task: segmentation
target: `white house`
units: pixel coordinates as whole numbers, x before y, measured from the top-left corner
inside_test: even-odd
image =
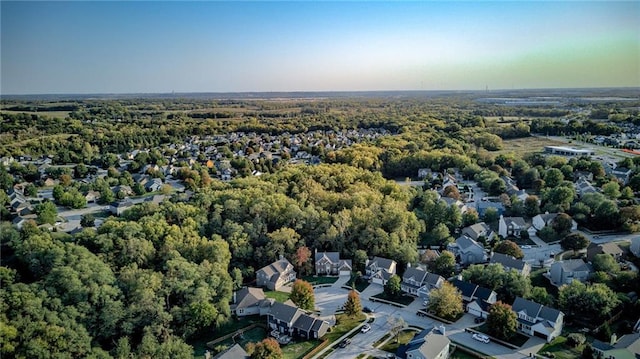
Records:
[[[370,279],[372,283],[376,283],[378,284],[385,285],[388,280],[392,275],[396,274],[396,269],[397,263],[393,260],[379,257],[375,257],[371,260],[367,260],[365,264],[366,270],[366,274]]]
[[[543,338],[549,343],[562,332],[564,314],[557,310],[519,297],[518,296],[511,307],[518,317],[517,326],[518,330],[526,334]]]
[[[511,236],[519,237],[522,231],[527,231],[527,226],[525,220],[521,217],[505,217],[501,215],[499,221],[499,229],[498,233],[504,238]]]
[[[553,222],[560,213],[551,213],[545,212],[547,213],[535,215],[532,220],[532,225],[535,229],[539,231],[545,227],[553,224]],[[572,224],[571,231],[577,230],[578,225],[576,221],[572,219]]]

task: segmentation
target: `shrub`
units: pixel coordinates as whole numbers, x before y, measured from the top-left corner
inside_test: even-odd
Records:
[[[585,343],[586,339],[585,335],[584,335],[580,333],[572,333],[567,336],[567,344],[573,347],[577,347]]]

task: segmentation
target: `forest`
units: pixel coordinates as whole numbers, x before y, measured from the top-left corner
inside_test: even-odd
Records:
[[[428,98],[343,98],[279,101],[268,100],[154,99],[77,100],[72,102],[3,100],[0,128],[0,157],[50,156],[54,164],[71,167],[46,173],[60,182],[54,189],[55,200],[70,208],[87,205],[78,196],[92,190],[107,194],[114,185],[134,185],[132,174],[149,165],[163,165],[173,156],[178,157],[176,178],[184,182],[192,197],[176,195],[161,204],[147,202],[135,206],[119,217],[109,216],[99,228],[88,227],[73,234],[47,230],[30,221],[19,231],[8,222],[1,223],[0,350],[5,357],[72,358],[193,358],[193,338],[214,337],[218,328],[232,320],[229,304],[233,291],[255,279],[254,271],[284,255],[294,262],[299,247],[338,252],[345,258],[352,258],[355,271],[362,271],[367,257],[378,256],[396,259],[402,268],[419,261],[418,248],[425,246],[447,247],[462,227],[483,220],[496,224],[496,215],[463,214],[454,206],[447,206],[436,191],[447,174],[457,170],[464,179],[474,182],[505,205],[507,215],[531,217],[546,211],[567,213],[581,225],[634,232],[640,228],[640,210],[636,195],[640,190],[640,157],[624,159],[618,164],[633,171],[626,185],[607,175],[599,160],[504,152],[505,142],[541,133],[604,135],[620,134],[620,116],[626,116],[625,123],[638,123],[640,101],[611,104],[572,102],[561,108],[514,108],[476,101],[476,94]],[[205,166],[208,157],[181,153],[169,144],[182,144],[189,138],[232,134],[238,139],[227,143],[206,143],[227,155],[238,176],[230,181],[218,180],[216,169]],[[307,134],[298,146],[321,161],[312,165],[240,158],[231,154],[260,152],[260,146],[248,134],[254,134],[267,142],[290,146],[291,134]],[[10,204],[8,194],[15,184],[28,182],[42,188],[40,173],[34,165],[15,163],[0,166],[0,204],[4,207]],[[600,192],[580,196],[573,185],[575,172],[590,174]],[[346,130],[368,129],[378,134],[338,148],[334,145]],[[509,176],[536,200],[522,201],[508,194],[504,177]],[[401,183],[417,176],[419,169],[428,169],[437,175],[417,187]],[[80,181],[100,169],[108,170],[105,178],[87,184]],[[574,108],[604,112],[613,119],[593,119]],[[122,156],[134,150],[147,150],[134,158],[123,168]],[[561,229],[543,235],[560,237]],[[471,269],[465,276],[482,276]],[[461,193],[448,193],[458,199]],[[263,175],[251,176],[258,169]]]

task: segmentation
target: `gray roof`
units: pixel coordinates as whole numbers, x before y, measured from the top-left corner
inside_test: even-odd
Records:
[[[413,277],[416,282],[421,283],[423,282],[425,278],[428,273],[425,271],[418,268],[412,267],[410,267],[405,270],[405,272],[403,276],[403,281],[408,280]]]
[[[515,257],[510,256],[500,253],[494,253],[491,257],[490,263],[497,263],[502,265],[507,268],[511,269],[515,269],[519,271],[522,271],[526,264],[524,261],[513,258]]]
[[[246,308],[257,304],[266,298],[263,291],[261,288],[246,287],[241,289],[236,292],[236,308]]]
[[[313,324],[312,329],[312,331],[317,332],[319,332],[321,328],[323,325],[328,326],[328,323],[320,319],[316,319]]]
[[[306,314],[301,314],[296,320],[292,327],[295,328],[299,329],[306,332],[309,332],[312,328],[316,319]]]
[[[249,354],[238,344],[237,343],[232,346],[226,350],[218,354],[211,359],[241,359],[250,358]]]
[[[332,263],[338,263],[340,259],[340,257],[339,252],[319,252],[315,254],[315,260],[316,262],[320,261],[323,257],[325,257]]]
[[[526,299],[519,297],[517,297],[514,302],[511,309],[517,313],[522,312],[526,313],[526,315],[535,319],[538,315],[543,307],[542,305]]]
[[[539,317],[544,319],[555,323],[557,320],[562,314],[563,313],[555,309],[545,306],[544,305],[539,314]]]
[[[390,259],[379,257],[375,257],[370,261],[369,266],[370,266],[375,263],[377,263],[377,267],[380,269],[384,269],[388,271],[392,268],[392,264],[396,262]]]
[[[288,323],[293,323],[297,316],[301,314],[301,313],[297,307],[278,302],[274,302],[270,309],[270,315],[279,320]]]
[[[444,335],[438,334],[432,332],[426,336],[425,335],[424,341],[419,348],[420,353],[426,358],[435,358],[450,344],[450,340]]]
[[[453,285],[461,292],[462,296],[471,298],[475,295],[474,294],[478,287],[476,284],[471,284],[473,283],[463,281],[458,279],[454,279],[451,283]]]
[[[459,247],[462,250],[466,250],[471,247],[478,247],[482,249],[484,248],[484,247],[471,238],[467,237],[466,235],[462,235],[456,239],[456,243]]]
[[[432,273],[427,273],[427,275],[425,279],[425,283],[427,283],[433,286],[437,285],[440,280],[444,281],[444,279],[442,276]]]
[[[503,219],[507,225],[512,224],[519,227],[525,227],[526,225],[524,218],[520,217],[503,217]]]
[[[284,258],[260,269],[258,272],[264,272],[272,281],[277,280],[281,273],[285,272],[288,268],[293,266]]]
[[[462,229],[462,233],[468,236],[474,240],[477,240],[480,235],[484,232],[489,233],[491,232],[491,230],[487,224],[483,222],[480,222],[464,228]]]
[[[483,300],[488,300],[494,291],[490,289],[482,287],[478,287],[475,292],[474,296],[478,299]]]
[[[558,216],[560,214],[558,213],[546,213],[544,214],[539,214],[539,215],[543,221],[547,224],[549,224],[551,220],[552,220]]]
[[[568,259],[570,260],[566,260],[558,262],[562,267],[563,271],[568,272],[587,271],[591,271],[592,269],[590,265],[583,260],[581,259]]]

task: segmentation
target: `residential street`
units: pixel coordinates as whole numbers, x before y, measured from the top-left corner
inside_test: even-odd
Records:
[[[387,353],[374,348],[373,344],[389,332],[392,327],[389,318],[402,318],[408,327],[423,328],[440,325],[441,323],[429,318],[416,316],[417,309],[422,309],[422,301],[418,299],[405,308],[399,308],[389,305],[370,301],[369,297],[383,291],[383,287],[374,283],[363,291],[360,296],[363,308],[368,307],[374,311],[371,315],[375,320],[371,323],[371,331],[365,334],[360,333],[354,336],[350,345],[345,348],[338,348],[339,341],[335,342],[336,348],[327,358],[339,359],[348,358],[354,358],[363,353],[378,357]],[[492,342],[487,344],[476,341],[472,337],[472,333],[465,332],[465,328],[474,326],[474,316],[467,314],[453,325],[444,325],[447,335],[452,342],[457,342],[491,356],[502,359],[516,359],[528,357],[530,352],[537,352],[545,342],[539,338],[531,338],[519,352]],[[323,316],[333,314],[337,308],[343,305],[347,298],[348,290],[341,288],[341,284],[328,287],[316,289],[316,306],[321,312]]]

